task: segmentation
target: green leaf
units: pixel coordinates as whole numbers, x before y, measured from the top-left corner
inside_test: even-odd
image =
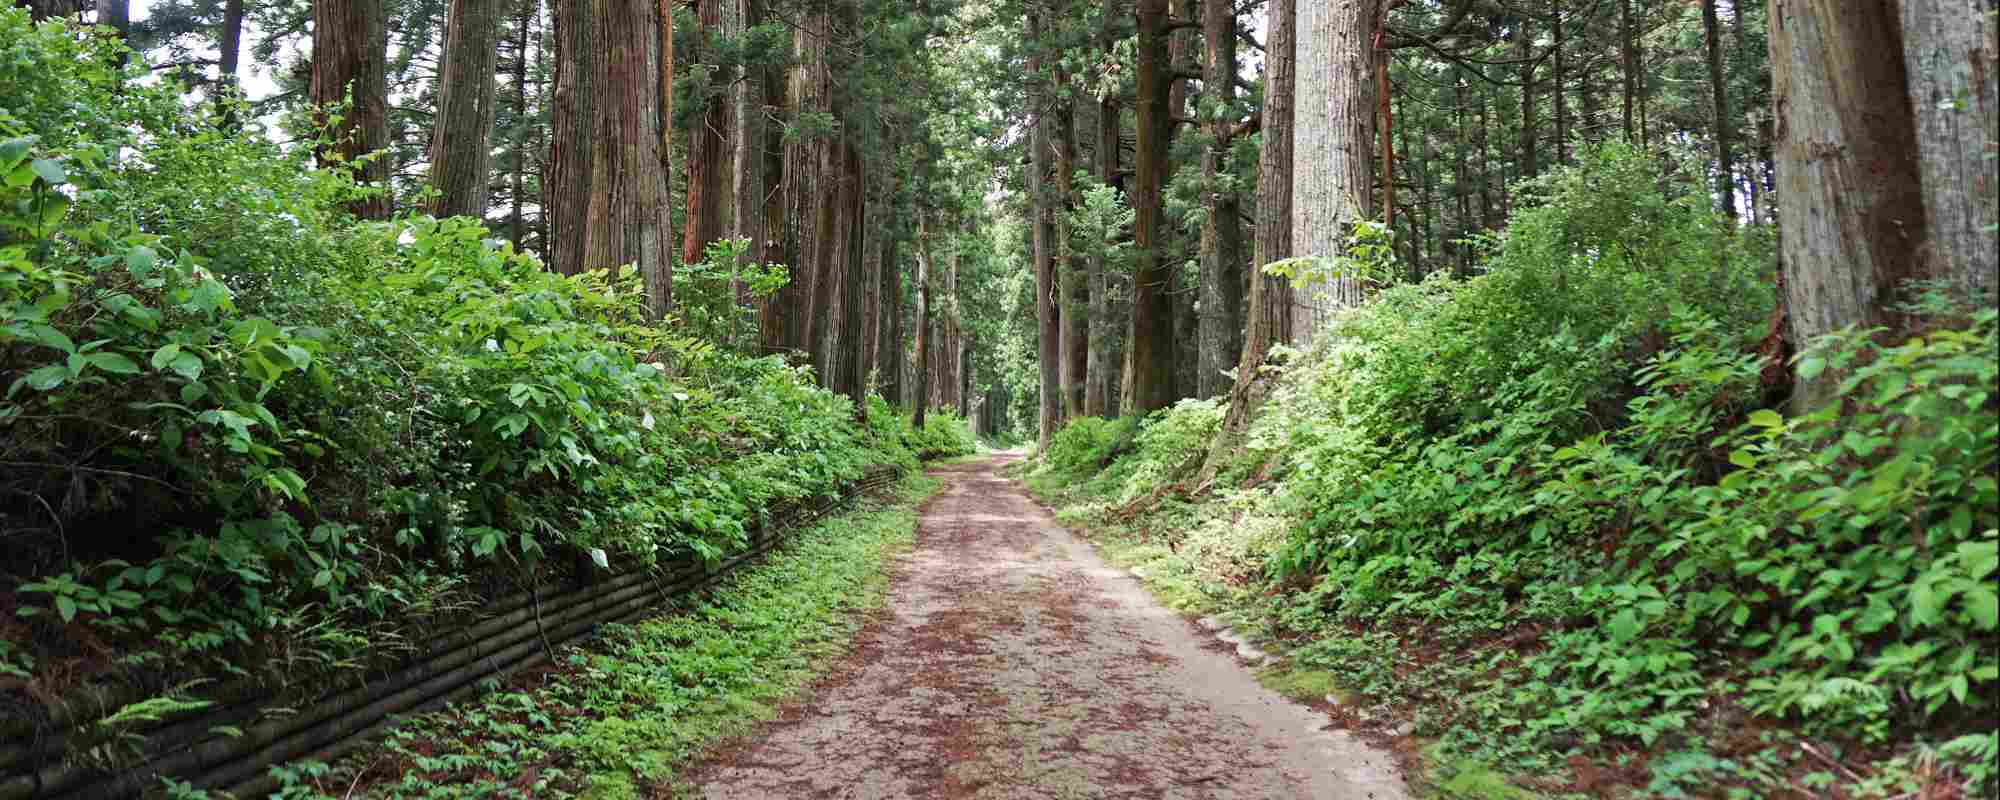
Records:
[[[0,171],[8,171],[17,166],[27,157],[32,141],[30,137],[17,137],[0,142]]]
[[[1749,424],[1760,427],[1769,428],[1781,427],[1784,423],[1782,416],[1776,412],[1768,409],[1759,409],[1751,413],[1748,418]]]
[[[66,171],[59,162],[49,159],[37,159],[32,162],[32,168],[35,174],[51,185],[59,185],[67,182]]]
[[[73,599],[64,595],[56,595],[55,602],[59,615],[65,623],[72,621],[77,613],[77,607]]]
[[[72,375],[69,369],[66,365],[48,365],[31,372],[25,379],[28,386],[38,391],[49,391],[59,386]]]
[[[122,354],[114,352],[100,352],[90,354],[89,359],[91,364],[107,372],[122,375],[131,375],[138,374],[143,371],[138,364],[128,357]]]
[[[154,370],[159,370],[168,367],[181,352],[181,346],[177,343],[169,343],[157,349],[150,358],[150,364]]]
[[[1973,621],[1975,628],[1986,631],[1992,631],[2000,627],[2000,595],[1986,585],[1973,585],[1967,589],[1963,597],[1967,610]]]
[[[198,355],[188,352],[183,352],[174,358],[170,366],[171,370],[185,379],[192,381],[198,379],[203,371],[203,361]]]
[[[143,279],[149,275],[157,262],[157,254],[149,248],[142,245],[134,247],[127,252],[125,258],[128,271],[137,278]]]
[[[1742,449],[1737,449],[1732,452],[1729,457],[1729,461],[1734,465],[1742,468],[1749,469],[1755,468],[1757,464],[1755,457],[1746,450]]]

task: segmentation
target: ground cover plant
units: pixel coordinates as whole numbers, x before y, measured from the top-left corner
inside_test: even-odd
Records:
[[[1213,487],[1192,486],[1205,441],[1175,433],[1208,425],[1213,410],[1189,403],[1150,416],[1125,450],[1110,444],[1115,423],[1086,420],[1056,436],[1028,481],[1076,521],[1109,530],[1126,556],[1189,609],[1225,610],[1289,647],[1292,667],[1338,675],[1364,716],[1408,720],[1431,748],[1433,788],[1445,795],[1892,796],[1916,792],[1994,796],[2000,620],[1994,585],[2000,539],[2000,429],[1996,429],[1996,311],[1948,286],[1909,285],[1905,312],[1926,322],[1904,341],[1856,328],[1806,344],[1794,361],[1803,375],[1839,375],[1830,402],[1791,410],[1768,380],[1764,234],[1719,228],[1700,193],[1614,146],[1587,157],[1584,167],[1536,185],[1538,204],[1518,212],[1476,276],[1392,288],[1345,316],[1288,373]]]

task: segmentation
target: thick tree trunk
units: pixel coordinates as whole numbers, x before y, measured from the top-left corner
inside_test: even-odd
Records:
[[[1243,295],[1241,209],[1235,190],[1222,186],[1221,174],[1226,167],[1231,131],[1238,117],[1234,86],[1236,54],[1235,8],[1231,3],[1211,0],[1202,4],[1204,45],[1203,92],[1210,95],[1220,111],[1203,117],[1209,142],[1201,155],[1203,222],[1200,241],[1201,290],[1198,341],[1199,348],[1195,394],[1201,398],[1216,397],[1228,391],[1231,382],[1225,373],[1238,365],[1243,345]]]
[[[1993,151],[2000,138],[2000,57],[1992,3],[1973,0],[1900,0],[1900,13],[1909,98],[1916,117],[1915,130],[1929,244],[1927,258],[1932,275],[1970,287],[1976,300],[1990,304],[2000,279],[2000,242],[1996,243],[1995,226],[2000,220],[2000,178],[1996,178]]]
[[[1735,121],[1729,116],[1726,82],[1722,57],[1722,35],[1717,15],[1716,0],[1702,0],[1706,58],[1713,110],[1713,132],[1717,162],[1716,189],[1724,214],[1734,218],[1736,214],[1734,165],[1731,148],[1731,133]]]
[[[1287,278],[1263,275],[1262,266],[1291,256],[1291,224],[1295,71],[1294,0],[1271,0],[1268,8],[1264,107],[1261,111],[1261,139],[1253,262],[1257,269],[1250,279],[1246,328],[1229,407],[1204,465],[1200,480],[1207,481],[1234,454],[1249,426],[1250,418],[1267,385],[1262,369],[1269,346],[1285,339],[1290,327],[1288,317],[1292,310],[1291,285]]]
[[[1166,0],[1137,0],[1137,123],[1136,169],[1131,197],[1135,215],[1135,280],[1132,294],[1131,327],[1126,346],[1129,365],[1128,391],[1124,392],[1126,410],[1142,415],[1169,405],[1175,400],[1175,342],[1171,280],[1164,220],[1163,189],[1168,172],[1168,141],[1172,128],[1170,100],[1172,80],[1169,61]]]
[[[95,0],[96,24],[113,28],[121,39],[129,39],[131,23],[130,16],[130,0]]]
[[[724,162],[724,132],[729,129],[729,104],[722,97],[708,97],[700,100],[704,112],[692,122],[687,163],[687,198],[680,256],[682,262],[689,264],[703,261],[707,246],[724,235],[724,186],[727,175]],[[701,42],[721,29],[723,17],[722,7],[735,0],[703,0],[697,4],[700,34],[695,41]],[[714,58],[713,54],[697,51],[686,54],[690,61]]]
[[[1296,255],[1326,259],[1343,254],[1346,236],[1355,223],[1373,217],[1373,145],[1375,140],[1374,67],[1371,38],[1380,0],[1337,0],[1333,2],[1303,2],[1297,7],[1295,140],[1294,144],[1292,242]],[[1298,292],[1304,296],[1295,321],[1294,339],[1303,341],[1324,326],[1334,310],[1359,304],[1362,287],[1357,279],[1342,277]]]
[[[659,6],[647,0],[593,0],[603,10],[599,40],[603,45],[595,78],[600,91],[597,103],[589,213],[585,221],[583,262],[586,267],[635,268],[644,281],[648,317],[663,320],[671,308],[671,232],[667,214],[667,166],[662,150],[662,115],[666,111],[658,80],[663,68],[662,27],[671,23],[661,19]]]
[[[1910,100],[1897,11],[1888,3],[1849,4],[1820,0],[1770,0],[1770,41],[1778,131],[1776,154],[1783,275],[1790,337],[1797,347],[1824,333],[1852,324],[1902,326],[1891,308],[1901,283],[1926,273],[1918,253],[1927,233],[1915,117]],[[1829,396],[1835,377],[1824,374],[1818,381],[1800,383],[1795,399],[1804,409]]]
[[[791,246],[794,239],[790,226],[786,164],[789,149],[783,138],[784,125],[765,124],[764,119],[779,110],[769,103],[785,99],[785,71],[767,66],[762,73],[762,106],[756,114],[762,137],[762,237],[761,258],[764,262],[785,264],[790,269],[789,280],[780,290],[760,301],[759,314],[762,349],[765,354],[784,351],[792,335],[787,323],[791,316],[787,300],[798,295],[795,286],[799,281],[796,253]]]
[[[382,0],[315,0],[312,69],[308,96],[315,105],[325,108],[353,101],[331,132],[332,142],[315,153],[320,165],[353,164],[366,155],[385,149],[389,144],[385,63],[387,39]],[[357,184],[381,190],[378,194],[349,204],[348,210],[361,219],[387,219],[394,210],[388,180],[390,163],[385,157],[377,157],[353,171]]]
[[[1061,329],[1061,301],[1056,270],[1056,252],[1059,247],[1050,174],[1052,100],[1049,88],[1040,81],[1043,65],[1039,56],[1028,59],[1029,80],[1034,82],[1030,90],[1029,172],[1026,182],[1030,195],[1032,218],[1031,241],[1036,297],[1039,386],[1038,447],[1044,452],[1063,420]],[[1028,42],[1039,42],[1043,34],[1043,21],[1038,11],[1028,13]]]
[[[491,156],[491,134],[494,117],[496,38],[500,14],[500,0],[451,0],[440,79],[439,98],[430,147],[432,185],[439,191],[429,210],[434,217],[469,216],[483,220],[487,211]]]
[[[559,273],[572,276],[588,269],[584,256],[585,231],[590,202],[593,174],[592,148],[595,144],[598,93],[595,77],[602,50],[598,29],[606,0],[554,0],[555,86],[552,99],[549,173],[543,183],[550,267]]]

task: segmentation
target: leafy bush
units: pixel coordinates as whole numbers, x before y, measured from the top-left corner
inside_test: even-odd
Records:
[[[1062,513],[1119,531],[1169,531],[1179,547],[1163,558],[1219,587],[1241,580],[1245,562],[1264,555],[1263,623],[1293,642],[1299,668],[1330,670],[1375,699],[1413,703],[1420,732],[1442,738],[1444,758],[1468,754],[1542,772],[1578,755],[1622,759],[1636,747],[1655,753],[1653,789],[1728,782],[1753,794],[1795,791],[1789,780],[1822,764],[1779,764],[1773,745],[1797,734],[1838,741],[1881,764],[1876,783],[1893,783],[1925,757],[1956,766],[1962,779],[1991,780],[1975,756],[1993,750],[2000,654],[2000,525],[1997,320],[1990,297],[1956,305],[1935,293],[1910,312],[1922,333],[1894,343],[1882,331],[1850,330],[1805,345],[1796,369],[1844,375],[1835,403],[1791,417],[1769,407],[1768,360],[1756,351],[1771,308],[1768,230],[1732,231],[1713,217],[1704,188],[1665,177],[1638,155],[1615,145],[1587,154],[1582,165],[1525,187],[1538,204],[1518,211],[1504,237],[1489,241],[1481,275],[1391,287],[1341,317],[1293,361],[1245,437],[1256,484],[1134,510],[1128,502],[1181,480],[1211,433],[1207,407],[1189,403],[1148,420],[1134,452],[1112,449],[1103,423],[1079,423],[1057,435],[1031,487],[1079,504]]]
[[[924,427],[913,431],[909,438],[910,448],[921,458],[927,459],[968,455],[977,451],[977,441],[968,421],[949,410],[934,409],[927,412]]]
[[[636,279],[554,275],[468,219],[353,222],[340,207],[357,190],[342,176],[310,168],[306,148],[282,149],[252,129],[225,135],[170,87],[139,82],[143,66],[120,67],[110,40],[52,24],[30,26],[22,9],[0,11],[0,185],[0,442],[0,520],[12,532],[0,590],[21,613],[1,625],[24,649],[0,651],[0,672],[66,675],[82,651],[115,641],[130,664],[157,664],[188,654],[247,662],[253,650],[271,670],[350,665],[430,617],[467,605],[466,597],[557,576],[586,549],[603,549],[615,567],[641,566],[684,553],[714,559],[741,543],[761,513],[787,500],[823,495],[905,448],[856,427],[852,405],[776,358],[747,358],[693,336],[726,323],[711,317],[661,328],[643,324]],[[922,444],[958,446],[947,420]]]

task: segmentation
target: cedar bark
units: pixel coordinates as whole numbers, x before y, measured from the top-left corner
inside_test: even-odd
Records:
[[[1134,230],[1136,267],[1132,296],[1131,325],[1127,343],[1127,390],[1122,393],[1127,411],[1143,415],[1171,404],[1175,397],[1175,341],[1171,273],[1165,249],[1163,189],[1168,170],[1168,140],[1172,128],[1170,99],[1173,80],[1170,74],[1166,0],[1137,0],[1137,121],[1136,172],[1131,196],[1135,214]]]
[[[387,37],[382,0],[314,0],[313,8],[314,24],[309,98],[322,109],[353,101],[329,133],[332,141],[316,150],[316,159],[322,166],[339,163],[355,164],[365,155],[385,149],[389,143],[387,120],[386,57]],[[348,210],[361,219],[387,219],[393,210],[388,181],[390,161],[379,156],[355,169],[355,183],[381,190],[376,195],[349,203]],[[314,117],[323,125],[330,120],[323,112]]]
[[[659,7],[646,0],[558,0],[556,16],[557,73],[548,193],[552,261],[557,270],[569,275],[589,269],[635,267],[643,279],[648,317],[662,320],[671,306],[670,234],[666,221],[666,179],[661,121],[666,101],[658,89],[670,52]]]
[[[500,0],[450,0],[438,102],[430,149],[432,185],[439,191],[428,210],[435,217],[469,216],[483,220],[488,207],[491,160],[491,134],[494,118],[496,38],[500,7]]]
[[[726,175],[724,160],[724,133],[729,127],[729,105],[720,97],[705,94],[694,99],[701,105],[702,115],[693,118],[687,163],[687,197],[680,257],[682,264],[692,264],[703,261],[707,246],[723,236],[724,182]],[[696,42],[703,42],[722,27],[722,7],[736,0],[697,0],[699,27]],[[698,49],[688,55],[691,61],[711,56]]]
[[[1723,68],[1721,30],[1717,16],[1716,0],[1701,0],[1708,74],[1712,99],[1715,150],[1717,161],[1716,189],[1724,214],[1733,219],[1736,215],[1734,163],[1732,156],[1731,131],[1734,123],[1729,114],[1725,72]]]
[[[1119,415],[1111,387],[1122,365],[1115,360],[1110,346],[1123,331],[1123,326],[1113,319],[1110,292],[1112,266],[1101,250],[1092,260],[1090,311],[1091,339],[1087,371],[1090,377],[1085,403],[1087,414],[1107,418]],[[1097,177],[1101,185],[1114,186],[1117,182],[1122,150],[1122,124],[1120,107],[1115,97],[1107,97],[1100,99],[1098,115],[1098,139],[1095,153]],[[1108,248],[1118,231],[1106,231],[1103,246]]]
[[[1089,379],[1089,269],[1086,259],[1078,253],[1070,220],[1081,201],[1073,179],[1077,164],[1077,150],[1075,89],[1065,72],[1057,70],[1057,84],[1065,90],[1054,111],[1056,155],[1056,191],[1066,212],[1060,216],[1059,240],[1062,254],[1059,292],[1062,304],[1058,315],[1061,331],[1062,391],[1065,420],[1084,416],[1086,387]]]
[[[595,141],[598,88],[594,77],[602,48],[597,29],[606,0],[554,0],[555,87],[552,98],[549,173],[543,184],[550,268],[569,276],[585,271],[584,245],[593,175],[592,147]]]
[[[1553,36],[1553,64],[1552,89],[1554,110],[1556,167],[1568,166],[1568,140],[1570,132],[1570,123],[1567,112],[1566,27],[1562,12],[1562,2],[1556,2],[1552,14]]]
[[[1233,127],[1238,117],[1234,87],[1236,68],[1236,18],[1233,4],[1219,0],[1203,2],[1203,91],[1215,108],[1201,115],[1208,142],[1201,155],[1203,223],[1200,236],[1201,291],[1197,341],[1199,349],[1194,394],[1200,398],[1217,397],[1230,389],[1230,381],[1225,372],[1238,365],[1243,345],[1243,297],[1241,208],[1235,189],[1221,186]]]
[[[1355,223],[1373,217],[1373,147],[1375,139],[1374,64],[1370,35],[1378,13],[1378,0],[1339,0],[1335,2],[1303,2],[1297,7],[1296,60],[1292,244],[1297,255],[1326,259],[1344,253],[1346,235]],[[1303,292],[1311,297],[1301,304],[1295,323],[1294,339],[1303,341],[1323,327],[1334,310],[1359,304],[1361,297],[1360,281],[1344,276]]]
[[[1539,137],[1538,120],[1538,101],[1536,83],[1538,63],[1529,59],[1532,47],[1531,20],[1524,16],[1521,22],[1522,28],[1518,34],[1516,57],[1524,60],[1521,66],[1521,127],[1520,132],[1522,175],[1531,179],[1539,175],[1538,148]]]
[[[1917,256],[1927,231],[1918,155],[1919,144],[1910,101],[1896,9],[1889,3],[1849,3],[1830,0],[1770,0],[1770,42],[1777,130],[1776,152],[1778,212],[1787,318],[1791,341],[1797,346],[1849,324],[1903,326],[1890,309],[1900,284],[1924,273]],[[1830,396],[1837,377],[1824,373],[1817,381],[1799,381],[1794,399],[1803,410]]]
[[[1291,283],[1284,277],[1263,275],[1261,266],[1291,256],[1291,211],[1295,76],[1294,72],[1295,0],[1270,0],[1266,49],[1265,97],[1260,120],[1261,133],[1253,261],[1257,268],[1250,280],[1246,327],[1228,410],[1202,470],[1201,482],[1210,478],[1240,446],[1251,416],[1267,385],[1261,371],[1270,345],[1284,339],[1290,327],[1287,317],[1292,310]]]
[[[1996,178],[1992,152],[2000,137],[2000,61],[1992,4],[1968,0],[1899,0],[1909,98],[1913,108],[1928,237],[1928,256],[1934,276],[1967,285],[1976,301],[1990,304],[2000,275],[2000,249],[1993,232],[2000,215],[2000,178]]]
[[[1030,155],[1027,180],[1033,222],[1030,234],[1035,282],[1039,380],[1039,409],[1037,431],[1039,449],[1044,451],[1063,420],[1060,300],[1055,252],[1059,246],[1049,178],[1052,123],[1049,118],[1052,104],[1047,85],[1041,79],[1043,63],[1039,55],[1030,55],[1027,65],[1030,82]],[[1044,28],[1040,12],[1031,9],[1027,15],[1028,46],[1040,48]]]
[[[734,154],[730,193],[733,203],[729,237],[748,242],[741,260],[753,265],[767,263],[764,227],[764,177],[765,155],[763,151],[764,126],[762,81],[753,68],[746,65],[731,91],[731,148]],[[710,0],[724,5],[723,34],[740,40],[756,22],[760,11],[755,0]],[[739,290],[739,302],[747,301]]]
[[[916,292],[916,308],[914,324],[913,359],[913,376],[908,392],[913,406],[913,427],[923,429],[929,404],[929,354],[931,318],[930,299],[930,273],[931,259],[927,212],[920,211],[918,217]]]
[[[1633,38],[1634,34],[1632,23],[1632,0],[1620,0],[1619,28],[1622,99],[1622,119],[1625,140],[1628,144],[1635,142],[1635,82],[1638,76]],[[1737,13],[1740,20],[1740,7]]]

